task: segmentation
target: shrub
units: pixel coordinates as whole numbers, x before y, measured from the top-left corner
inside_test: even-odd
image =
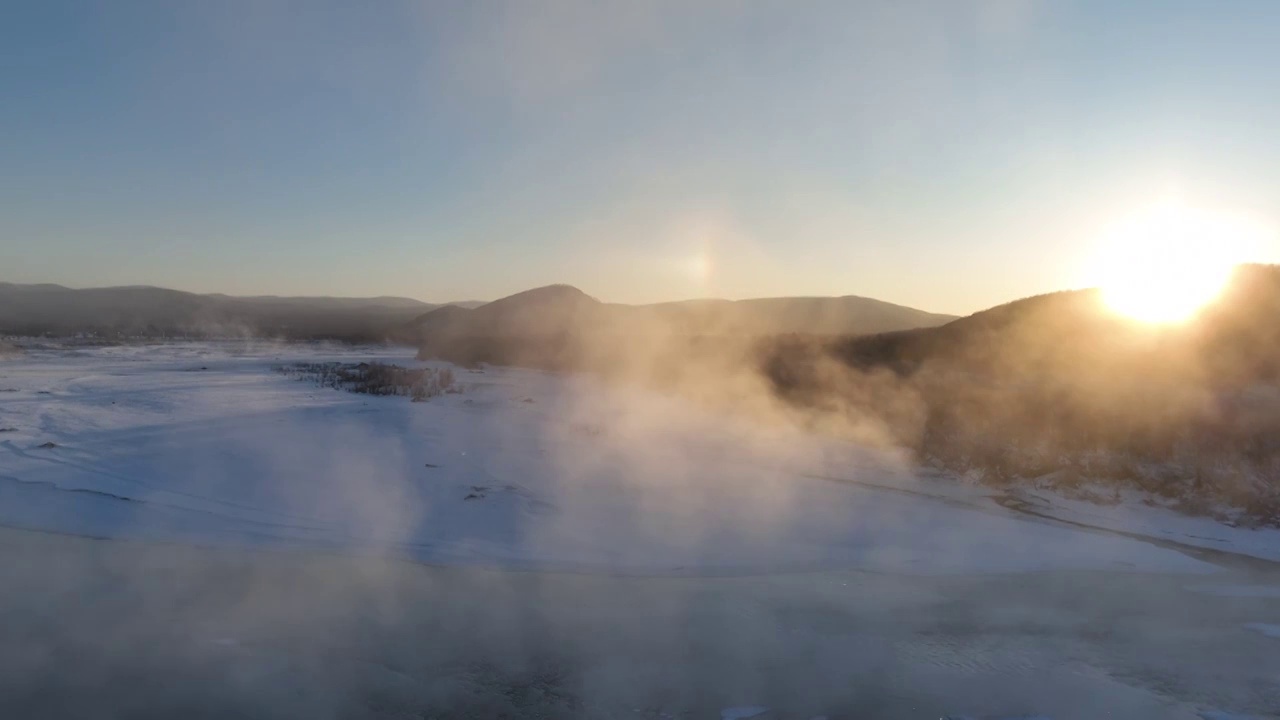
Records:
[[[447,393],[457,393],[462,391],[456,386],[453,371],[448,368],[432,368],[410,369],[388,364],[363,362],[356,364],[330,363],[299,363],[288,366],[276,366],[275,371],[294,379],[314,382],[319,387],[344,390],[355,393],[382,396],[400,396],[407,395],[416,403]]]

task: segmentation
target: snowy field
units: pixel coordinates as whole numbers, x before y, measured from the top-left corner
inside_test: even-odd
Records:
[[[472,707],[463,717],[709,717],[752,709],[762,718],[957,716],[1083,718],[1276,717],[1280,699],[1280,576],[1264,565],[1243,570],[1195,553],[1190,545],[1263,558],[1280,558],[1280,542],[1272,531],[1243,530],[1136,506],[1100,509],[1043,495],[1026,496],[1037,510],[1093,529],[1006,509],[986,490],[915,470],[892,453],[721,415],[639,389],[523,370],[455,371],[461,391],[419,403],[322,389],[271,370],[293,362],[376,360],[421,367],[406,350],[239,343],[189,343],[100,347],[42,346],[0,364],[0,526],[8,575],[0,610],[50,635],[5,626],[0,711],[22,714],[55,707],[74,717],[76,699],[101,697],[151,672],[175,674],[158,717],[185,713],[196,686],[228,714],[270,717],[432,717],[423,707]],[[123,646],[142,663],[122,671],[106,650]]]
[[[177,344],[39,350],[0,369],[0,524],[105,537],[273,547],[321,548],[393,555],[428,562],[667,574],[729,573],[815,569],[872,569],[922,573],[1082,569],[1198,572],[1212,569],[1175,551],[1029,520],[988,502],[984,491],[916,475],[890,454],[727,418],[649,393],[531,371],[503,369],[456,373],[463,392],[413,404],[402,397],[372,397],[319,388],[272,372],[273,366],[304,360],[380,360],[416,367],[409,351],[253,345]]]

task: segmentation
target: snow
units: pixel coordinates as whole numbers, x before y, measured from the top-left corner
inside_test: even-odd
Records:
[[[1267,637],[1280,639],[1280,625],[1276,624],[1259,623],[1258,622],[1245,624],[1245,629],[1259,633]]]
[[[1226,584],[1222,585],[1196,585],[1185,588],[1193,592],[1221,597],[1244,598],[1280,598],[1280,585],[1237,585]]]
[[[1040,715],[1003,716],[998,718],[975,718],[971,716],[959,715],[961,716],[946,716],[941,720],[1051,720],[1048,716]]]
[[[1280,562],[1280,528],[1243,528],[1230,526],[1211,518],[1188,516],[1167,508],[1145,504],[1138,492],[1122,493],[1125,501],[1114,505],[1100,505],[1080,500],[1071,499],[1044,489],[1017,491],[1018,498],[1028,502],[1036,511],[1055,518],[1109,530],[1131,533],[1190,546],[1222,551]]]
[[[744,720],[758,716],[768,712],[768,708],[761,706],[740,706],[736,707],[725,708],[721,712],[721,720]]]
[[[650,391],[525,370],[490,368],[481,373],[454,369],[466,392],[415,404],[402,397],[368,397],[314,387],[270,371],[274,365],[293,362],[378,360],[420,367],[404,349],[210,342],[87,347],[47,345],[0,364],[1,416],[0,473],[0,524],[92,536],[273,549],[307,548],[396,556],[420,562],[639,574],[727,574],[840,568],[923,574],[1000,573],[1062,569],[1205,573],[1215,568],[1181,553],[1136,540],[1081,530],[1011,512],[992,503],[988,491],[920,474],[892,453],[810,435],[795,429],[731,418]],[[1201,535],[1218,532],[1217,546],[1280,557],[1280,537],[1190,521]],[[1142,527],[1152,535],[1185,534],[1181,522],[1138,515],[1091,517],[1092,521]],[[1075,518],[1087,511],[1070,505],[1053,506]]]

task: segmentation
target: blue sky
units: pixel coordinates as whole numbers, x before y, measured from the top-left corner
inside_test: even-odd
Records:
[[[1280,2],[1265,0],[738,2],[487,0],[476,2],[30,2],[0,9],[0,280],[89,286],[143,284],[239,294],[403,295],[430,300],[493,298],[546,283],[567,282],[605,300],[640,302],[703,296],[864,295],[938,311],[967,312],[1025,295],[1081,285],[1102,227],[1174,191],[1188,202],[1280,221]],[[1253,259],[1276,261],[1280,248],[1266,247]]]

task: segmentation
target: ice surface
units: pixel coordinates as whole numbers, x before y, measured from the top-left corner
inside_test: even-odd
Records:
[[[1067,498],[1048,490],[1017,490],[1018,497],[1026,501],[1035,511],[1051,517],[1105,529],[1136,534],[1190,546],[1222,551],[1280,562],[1280,528],[1246,528],[1234,527],[1210,518],[1188,516],[1167,508],[1149,505],[1143,502],[1144,498],[1135,492],[1123,493],[1124,502],[1108,506]]]
[[[726,708],[721,711],[721,720],[744,720],[758,716],[768,712],[768,708],[761,706],[739,706],[735,707]]]
[[[1268,637],[1280,639],[1280,624],[1255,623],[1246,623],[1245,628],[1264,635]]]
[[[1280,598],[1280,585],[1235,585],[1226,584],[1222,585],[1197,585],[1189,586],[1185,589],[1194,592],[1221,597],[1248,598]]]
[[[620,572],[689,574],[851,568],[923,574],[1086,569],[1205,573],[1213,567],[1166,548],[1030,519],[995,506],[983,490],[923,477],[891,453],[819,437],[785,427],[733,419],[654,392],[526,370],[455,371],[466,392],[419,403],[321,389],[271,372],[275,363],[373,359],[420,366],[406,350],[268,344],[186,343],[71,349],[48,347],[0,364],[0,387],[15,389],[0,401],[0,439],[0,524],[96,536],[272,548],[318,548],[399,556],[427,562]],[[1247,531],[1236,531],[1220,544],[1228,545]]]
[[[988,717],[976,717],[964,715],[949,715],[940,720],[1052,720],[1048,716],[1040,715],[1024,715],[1010,716]]]

